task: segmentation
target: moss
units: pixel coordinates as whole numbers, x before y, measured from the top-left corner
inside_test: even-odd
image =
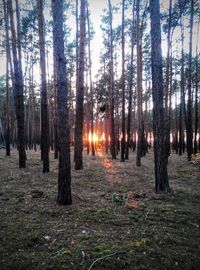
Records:
[[[99,252],[101,252],[106,249],[106,245],[103,243],[99,243],[95,245],[94,250],[94,251]]]
[[[136,213],[132,214],[130,214],[129,213],[128,218],[132,221],[138,222],[140,219],[140,218]]]
[[[146,246],[149,241],[148,239],[140,239],[142,240],[137,240],[129,243],[128,246],[129,249],[141,248]]]
[[[33,235],[29,237],[29,240],[34,243],[38,243],[40,239],[38,236],[34,235]]]
[[[120,225],[123,221],[123,219],[119,219],[121,218],[115,214],[114,214],[112,209],[108,209],[108,210],[99,206],[97,208],[83,209],[79,212],[79,217],[80,215],[81,219],[86,221],[89,222],[101,223],[115,225]]]

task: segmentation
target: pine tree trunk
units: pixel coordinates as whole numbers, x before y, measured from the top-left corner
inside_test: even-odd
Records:
[[[7,56],[6,63],[6,156],[10,156],[10,98],[9,81],[9,67],[8,69],[9,64],[8,62],[8,58]]]
[[[180,104],[179,121],[179,155],[183,155],[182,154],[184,151],[184,122],[185,122],[185,127],[187,127],[187,118],[185,104],[185,88],[184,69],[184,33],[183,20],[182,3],[180,3],[181,22],[180,21],[181,27],[181,47],[182,45],[181,52],[181,72],[180,91],[181,100]],[[184,121],[182,120],[186,120]]]
[[[137,166],[141,166],[141,162],[142,144],[142,57],[141,59],[142,55],[141,51],[142,49],[140,30],[139,23],[139,8],[140,8],[139,4],[139,0],[137,0],[136,5],[137,24],[136,28],[137,28],[137,70],[137,132],[138,136],[137,145],[137,151],[136,164]]]
[[[198,64],[198,46],[196,43],[196,66],[195,83],[195,122],[194,139],[194,153],[195,155],[198,151],[197,139],[198,125],[198,121],[199,123],[198,118],[198,77],[199,73]],[[198,23],[197,36],[197,42],[199,39],[198,40],[199,35],[199,27],[200,23]]]
[[[84,91],[84,60],[85,54],[84,50],[85,46],[85,0],[81,0],[81,8],[80,29],[80,40],[79,55],[79,59],[78,80],[78,87],[76,97],[76,108],[75,129],[75,146],[74,151],[75,169],[78,170],[83,168],[82,152],[83,148],[83,143],[82,139],[83,135],[83,111]]]
[[[56,63],[57,93],[57,106],[58,128],[59,154],[59,161],[58,184],[58,193],[57,200],[58,204],[66,205],[70,205],[72,203],[71,188],[71,178],[70,155],[70,133],[69,128],[68,105],[68,89],[66,71],[66,61],[64,53],[64,42],[63,19],[63,0],[52,0],[53,24],[53,32],[55,44]]]
[[[166,149],[167,161],[170,154],[170,132],[169,113],[169,90],[170,72],[170,62],[171,44],[171,26],[172,8],[172,0],[170,0],[169,3],[169,15],[168,24],[167,43],[167,55],[166,72],[165,91],[165,128],[166,126],[165,133],[165,137]]]
[[[114,80],[113,61],[113,37],[112,18],[112,9],[111,2],[112,1],[108,0],[109,8],[109,17],[110,35],[109,33],[110,38],[109,42],[110,58],[110,65],[109,69],[110,79],[110,87],[109,85],[110,91],[109,91],[110,93],[110,137],[111,151],[112,159],[116,159],[115,139],[115,129],[114,110]]]
[[[135,16],[135,0],[134,0],[133,4],[132,13],[132,25],[131,42],[131,57],[130,61],[131,61],[130,71],[129,88],[129,92],[128,109],[127,126],[127,139],[125,155],[125,159],[129,159],[129,152],[130,142],[132,138],[131,137],[131,125],[132,117],[131,119],[132,113],[132,100],[133,92],[132,88],[133,82],[133,62],[134,44],[134,34]]]
[[[86,109],[86,118],[85,116],[86,124],[86,138],[87,142],[86,140],[87,148],[87,154],[89,154],[90,150],[90,142],[89,137],[90,139],[90,133],[89,135],[90,131],[90,102],[88,90],[88,65],[87,63],[88,59],[86,56],[86,60],[85,63],[86,61],[85,67],[86,73],[85,71],[86,79],[85,77],[86,83],[86,87],[85,85],[86,93],[86,104],[87,102]],[[91,144],[93,140],[93,136],[91,136]]]
[[[160,4],[159,0],[150,0],[150,6],[151,28],[151,50],[152,72],[152,82],[153,104],[153,120],[154,142],[154,153],[155,175],[155,192],[169,192],[170,190],[168,179],[167,166],[166,151],[164,141],[164,118],[163,95],[163,78],[162,63],[161,40],[161,36],[160,13]]]
[[[8,1],[11,29],[12,42],[13,64],[13,70],[14,68],[13,76],[13,85],[14,99],[15,107],[17,122],[18,141],[19,163],[19,168],[23,168],[26,167],[26,161],[25,144],[24,123],[24,101],[23,88],[24,90],[23,80],[21,60],[21,58],[19,58],[19,49],[17,53],[17,42],[14,21],[13,9],[11,0]],[[21,24],[20,23],[17,19],[17,25]],[[19,42],[18,45],[19,47]]]
[[[9,65],[10,63],[11,71],[11,77],[13,76],[12,72],[12,68],[10,52],[9,34],[8,31],[9,27],[8,26],[9,24],[8,19],[8,12],[5,0],[3,0],[4,16],[5,23],[6,37],[6,156],[10,156],[10,99],[9,80]]]
[[[122,129],[121,146],[121,161],[124,162],[125,160],[125,45],[124,28],[124,5],[125,0],[122,0]]]
[[[44,25],[43,8],[43,0],[37,0],[38,23],[39,35],[40,60],[41,78],[41,146],[43,165],[43,173],[49,172],[49,124],[48,109],[47,92],[46,71],[45,49]]]
[[[191,161],[191,159],[193,151],[193,129],[192,122],[193,124],[192,117],[192,85],[191,87],[192,81],[192,42],[193,24],[193,14],[194,2],[195,1],[191,0],[191,6],[190,25],[190,33],[189,52],[188,73],[188,94],[187,113],[187,151],[188,161]]]
[[[91,38],[90,27],[90,22],[88,6],[88,0],[87,3],[87,17],[88,35],[88,49],[89,67],[89,72],[90,90],[90,103],[89,101],[90,106],[90,110],[91,128],[91,135],[93,139],[94,133],[94,125],[93,120],[94,122],[93,105],[93,93],[92,76],[92,68],[91,53],[91,49],[90,42]],[[95,156],[95,153],[94,140],[92,140],[91,143],[92,156]]]
[[[54,105],[53,110],[54,134],[54,158],[57,159],[58,157],[58,141],[57,124],[57,79],[56,75],[57,71],[56,66],[56,56],[55,39],[54,41],[55,36],[53,34],[53,89]]]

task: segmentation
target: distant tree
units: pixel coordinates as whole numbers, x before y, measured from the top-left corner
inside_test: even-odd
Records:
[[[78,88],[78,84],[79,76],[78,78],[79,64],[79,10],[78,12],[79,6],[79,0],[76,0],[75,14],[76,18],[76,95],[77,97]],[[74,150],[74,162],[75,160],[75,148]],[[75,131],[74,133],[74,141],[75,139]]]
[[[187,112],[187,128],[186,126],[187,134],[187,151],[188,161],[191,161],[193,150],[193,127],[192,122],[193,124],[192,113],[192,44],[193,26],[193,18],[194,6],[194,2],[195,1],[191,0],[190,20],[190,32],[189,49],[189,53],[188,72],[188,93]]]
[[[43,163],[43,173],[49,172],[49,123],[48,110],[47,91],[46,72],[46,68],[45,47],[44,21],[43,10],[43,0],[37,0],[37,8],[38,20],[39,38],[40,58],[41,80],[41,156]]]
[[[169,97],[171,92],[170,89],[170,76],[171,54],[172,47],[171,46],[171,42],[172,35],[171,31],[172,25],[172,0],[170,0],[169,3],[169,10],[168,21],[167,40],[167,47],[166,72],[165,91],[165,128],[165,136],[166,150],[167,160],[170,153],[170,110],[169,101],[170,97]]]
[[[91,38],[90,23],[90,18],[89,14],[88,1],[87,2],[87,21],[88,39],[88,50],[89,68],[89,73],[90,91],[90,95],[89,108],[91,123],[91,134],[92,138],[93,138],[94,134],[94,122],[93,105],[93,92],[92,75],[92,68],[91,53],[91,49],[90,42]],[[95,156],[94,140],[92,139],[91,143],[91,145],[92,155]]]
[[[152,72],[152,82],[153,104],[153,121],[154,143],[154,153],[155,175],[155,192],[169,192],[170,190],[168,178],[167,166],[166,151],[164,141],[164,118],[163,95],[163,78],[162,63],[161,40],[160,12],[160,4],[159,0],[150,0],[150,7],[151,29],[151,50]]]
[[[20,27],[19,14],[14,19],[13,5],[12,0],[8,0],[8,7],[10,18],[11,33],[12,47],[13,72],[13,89],[14,97],[15,109],[17,121],[18,141],[19,163],[19,167],[22,168],[26,167],[26,159],[25,144],[24,121],[24,90],[23,77],[21,60],[21,43],[20,34],[19,25]],[[15,26],[14,22],[16,19],[17,27],[17,37],[16,34]],[[19,2],[16,2],[16,9],[19,13],[19,10],[17,6]]]
[[[85,26],[85,8],[86,10],[85,0],[81,0],[81,5],[80,26],[80,38],[79,55],[78,76],[78,82],[77,87],[78,87],[76,95],[76,106],[75,127],[75,144],[74,153],[75,169],[78,170],[83,168],[82,153],[83,147],[83,143],[82,139],[83,135],[83,112],[84,90],[84,67],[85,45],[85,31],[86,33]]]
[[[136,15],[137,19],[136,21],[137,41],[137,121],[137,132],[138,136],[137,145],[137,151],[136,164],[137,166],[141,166],[142,145],[142,41],[140,27],[140,16],[139,12],[140,8],[140,1],[138,0],[136,2]]]
[[[199,121],[198,116],[198,111],[199,113],[198,106],[198,85],[199,81],[198,77],[199,75],[199,71],[198,54],[198,48],[199,32],[200,20],[198,23],[197,36],[196,53],[195,70],[195,119],[194,142],[194,154],[196,154],[198,152],[197,137]]]
[[[125,6],[124,8],[125,2],[125,0],[122,0],[122,35],[121,33],[122,39],[122,75],[122,128],[121,145],[121,161],[124,162],[125,160],[125,43],[124,26],[124,12]]]
[[[112,13],[112,7],[111,2],[112,1],[108,0],[109,10],[109,54],[110,54],[109,71],[110,78],[109,85],[109,91],[110,109],[110,116],[109,114],[110,120],[110,139],[111,151],[112,159],[116,159],[115,137],[115,128],[114,109],[114,79],[113,60],[113,33],[112,20],[113,22]]]
[[[7,3],[3,0],[4,16],[5,25],[5,29],[6,37],[5,35],[6,43],[6,155],[9,156],[10,156],[10,147],[11,133],[10,129],[11,121],[10,116],[11,118],[10,111],[10,98],[9,79],[9,70],[10,70],[11,78],[13,78],[13,74],[11,58],[10,44],[9,37],[9,16],[8,12]]]
[[[184,64],[185,60],[184,59],[184,34],[183,15],[183,5],[182,1],[184,0],[180,0],[179,3],[179,7],[181,15],[180,21],[181,33],[181,61],[180,88],[180,94],[181,100],[180,104],[179,117],[179,155],[182,155],[184,148],[184,128],[183,130],[184,121],[182,120],[185,120],[185,126],[187,126],[187,119],[185,101],[185,82],[184,69],[185,71]]]
[[[57,159],[58,157],[58,138],[57,121],[57,73],[56,56],[56,48],[55,39],[55,35],[53,35],[53,89],[54,105],[53,109],[54,125],[54,158]]]
[[[135,0],[133,2],[132,12],[132,16],[131,33],[131,48],[130,67],[130,73],[128,86],[129,90],[128,107],[127,126],[127,141],[126,145],[125,158],[128,159],[129,157],[129,150],[131,139],[131,131],[132,113],[132,109],[133,85],[133,75],[134,69],[133,60],[135,40],[135,32],[134,34],[135,26]]]

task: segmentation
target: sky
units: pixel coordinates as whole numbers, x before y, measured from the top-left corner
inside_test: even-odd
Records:
[[[100,27],[101,23],[101,16],[103,15],[103,11],[108,5],[108,0],[88,0],[89,2],[91,14],[91,22],[92,22],[95,33],[93,40],[91,42],[92,69],[92,74],[93,78],[94,78],[100,66],[99,59],[100,53],[103,47],[102,40],[103,42],[102,36],[102,32]],[[72,29],[72,34],[71,39],[74,39],[75,35],[75,17],[70,15],[68,23],[69,25]],[[122,10],[119,10],[119,12],[113,16],[113,25],[114,27],[121,23],[121,16],[120,11]],[[0,75],[5,74],[5,55],[4,55],[0,57]],[[195,24],[194,26],[194,39],[193,54],[195,53],[196,45],[196,34],[197,28]],[[190,34],[186,33],[185,46],[186,52],[188,49],[188,45],[189,35]],[[162,49],[163,51],[163,55],[166,55],[166,40],[163,40]],[[168,5],[168,0],[160,0],[164,10]],[[111,0],[112,5],[120,4],[121,0]],[[176,38],[180,37],[180,29],[177,29],[174,34]],[[52,61],[50,58],[50,74],[52,71]],[[173,44],[174,48],[176,47],[174,46],[180,46],[180,42],[177,44]],[[36,68],[36,74],[39,75],[39,70],[40,69]],[[24,0],[20,0],[20,3],[24,2]],[[47,14],[45,11],[45,16],[49,16]],[[0,41],[1,42],[2,42],[2,38],[1,36]],[[125,13],[125,16],[127,16],[127,13]],[[126,45],[126,49],[127,51],[127,47]]]
[[[103,10],[107,5],[107,0],[100,0],[102,1],[96,0],[89,0],[91,13],[91,19],[93,26],[95,30],[95,34],[94,38],[91,42],[92,59],[93,65],[93,71],[94,77],[99,67],[99,65],[98,61],[100,52],[103,45],[102,44],[102,33],[100,28],[101,22],[101,15],[103,14]],[[5,59],[5,54],[0,56],[0,75],[1,75],[5,74],[6,70]],[[73,29],[75,29],[75,18],[71,16],[69,19],[69,25],[72,29],[72,36],[71,38],[75,38],[75,33]],[[0,43],[2,43],[3,42],[2,35],[0,38]],[[44,12],[44,16],[48,16],[48,12]],[[24,2],[23,0],[19,0],[20,3]],[[118,1],[113,1],[113,5],[116,2]],[[50,66],[50,70],[51,72],[51,68]]]

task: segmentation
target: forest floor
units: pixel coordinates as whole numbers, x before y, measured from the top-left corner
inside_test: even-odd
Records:
[[[53,153],[50,154],[50,173],[43,174],[39,152],[27,151],[27,169],[18,169],[17,151],[13,149],[11,157],[5,157],[5,150],[0,149],[0,269],[32,270],[65,269],[73,270],[98,269],[130,270],[135,269],[199,269],[200,261],[200,164],[194,162],[188,163],[185,155],[180,157],[173,154],[169,159],[168,171],[172,193],[165,195],[154,195],[153,155],[152,151],[142,159],[142,165],[139,169],[135,164],[135,153],[131,153],[130,160],[123,163],[118,160],[112,161],[110,157],[105,156],[100,150],[95,158],[84,154],[84,169],[80,171],[75,171],[72,164],[72,182],[73,204],[69,206],[58,206],[56,202],[57,186],[58,161],[53,159]]]

